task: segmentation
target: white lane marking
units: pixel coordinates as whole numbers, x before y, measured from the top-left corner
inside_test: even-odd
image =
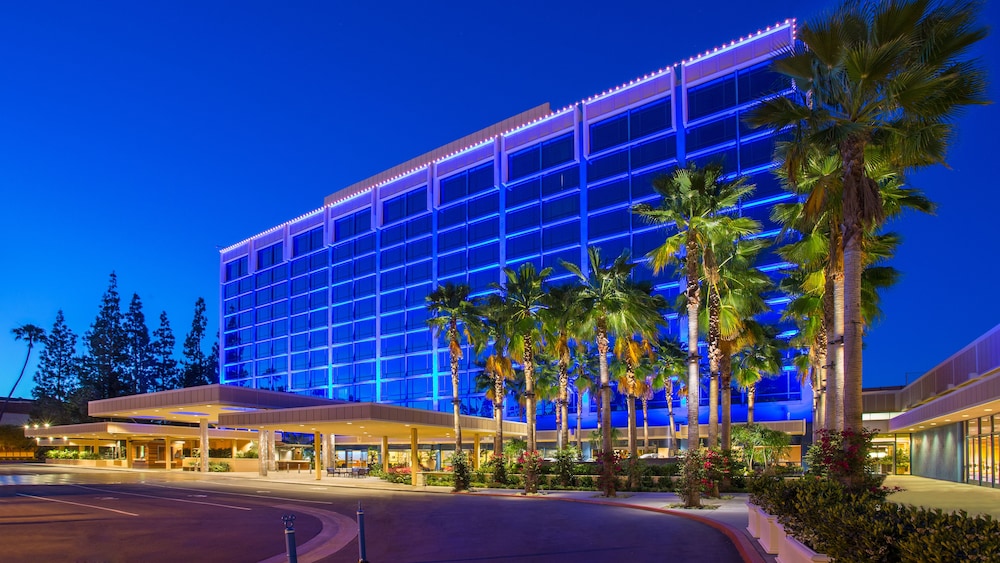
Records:
[[[90,508],[112,512],[130,516],[140,516],[137,514],[109,508],[86,504],[38,496],[21,493],[17,493],[19,496],[54,502]]]
[[[209,502],[188,500],[168,497],[160,497],[153,495],[149,495],[119,491],[113,491],[119,494],[162,500],[185,503],[207,505],[246,511],[251,511],[251,508]],[[104,492],[114,492],[101,489],[79,485],[71,485],[79,488]]]
[[[335,503],[329,501],[322,501],[301,499],[285,497],[278,497],[274,496],[245,493],[230,492],[226,491],[216,491],[183,487],[174,487],[163,485],[156,485],[150,484],[147,486],[181,490],[198,490],[208,492],[213,492],[220,495],[241,496],[259,498],[263,498],[271,500],[283,500],[304,503],[330,505]],[[259,492],[270,492],[268,491],[256,491]]]

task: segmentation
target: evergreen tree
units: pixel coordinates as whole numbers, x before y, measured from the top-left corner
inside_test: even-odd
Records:
[[[125,316],[123,325],[126,341],[126,383],[128,394],[138,394],[152,391],[154,387],[154,360],[152,352],[149,331],[145,321],[141,300],[138,294],[133,294],[128,311]]]
[[[181,384],[179,378],[178,363],[174,356],[176,341],[166,313],[164,310],[160,315],[160,326],[153,333],[153,340],[150,346],[153,364],[152,390],[156,391],[179,388]]]
[[[64,424],[74,421],[74,417],[70,416],[67,406],[72,395],[78,387],[77,373],[78,365],[76,350],[77,335],[66,325],[63,312],[59,309],[53,326],[46,339],[44,348],[39,356],[39,361],[34,379],[35,385],[31,393],[37,401],[34,416],[39,419],[55,424]]]
[[[219,360],[220,352],[218,333],[216,339],[213,344],[210,354],[206,359],[206,371],[210,384],[216,384],[220,382]]]
[[[90,399],[98,399],[118,397],[128,393],[127,376],[124,372],[127,359],[127,344],[125,331],[123,327],[123,316],[120,309],[120,298],[117,287],[117,276],[113,271],[110,276],[109,286],[103,296],[97,317],[85,335],[84,340],[87,350],[83,358],[80,376],[81,387],[87,388]]]
[[[210,374],[207,359],[202,349],[207,323],[205,312],[206,307],[204,299],[200,297],[196,301],[194,315],[190,332],[186,336],[183,346],[182,375],[182,387],[189,387],[208,384]]]

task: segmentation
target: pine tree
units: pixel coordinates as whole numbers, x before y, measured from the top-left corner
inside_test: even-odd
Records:
[[[153,360],[153,390],[156,391],[179,388],[181,384],[179,377],[178,364],[174,356],[176,341],[166,313],[164,310],[160,315],[160,326],[154,331],[151,346],[151,352]]]
[[[142,303],[138,294],[133,294],[129,309],[124,318],[123,328],[125,333],[126,343],[126,383],[128,394],[139,394],[152,391],[154,386],[154,359],[152,353],[149,332],[142,309]]]
[[[220,351],[218,333],[216,339],[213,344],[210,354],[206,359],[206,372],[208,376],[209,383],[216,384],[220,382],[219,359]]]
[[[88,392],[83,394],[95,399],[119,397],[127,393],[129,387],[125,384],[127,377],[124,372],[127,359],[127,345],[117,286],[117,276],[113,271],[110,276],[109,286],[103,296],[97,317],[83,338],[88,351],[84,354],[80,380],[81,384]]]
[[[75,421],[74,417],[70,416],[67,404],[79,385],[77,375],[79,364],[75,356],[77,336],[65,323],[63,311],[59,309],[53,326],[46,339],[44,348],[40,354],[36,373],[34,377],[35,385],[31,393],[37,402],[33,415],[37,418],[55,424],[63,424]]]
[[[207,320],[205,316],[205,302],[203,298],[199,297],[196,302],[194,316],[191,329],[187,335],[183,344],[182,377],[183,387],[189,387],[209,384],[209,379],[206,357],[202,349],[202,345],[205,335]]]

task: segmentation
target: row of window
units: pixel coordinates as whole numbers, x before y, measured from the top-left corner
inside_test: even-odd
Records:
[[[628,111],[590,125],[590,152],[593,154],[618,145],[637,140],[668,129],[672,128],[672,119],[670,97]]]
[[[690,121],[719,112],[735,106],[749,103],[787,89],[791,86],[788,78],[769,70],[770,61],[736,72],[695,87],[689,88],[687,92],[687,114]]]

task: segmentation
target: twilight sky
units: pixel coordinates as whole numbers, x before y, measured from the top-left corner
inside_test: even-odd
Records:
[[[511,0],[500,4],[452,0],[428,2],[49,2],[5,3],[0,14],[0,176],[0,224],[5,242],[0,248],[0,394],[6,397],[23,363],[25,347],[10,336],[9,329],[30,322],[49,329],[61,307],[72,329],[82,335],[93,321],[111,270],[117,272],[125,309],[133,292],[141,294],[151,331],[162,309],[167,311],[179,343],[189,328],[196,297],[207,299],[212,335],[218,327],[218,249],[321,206],[324,195],[546,101],[558,108],[787,18],[809,19],[833,1],[755,0],[696,2],[563,0],[550,2]],[[947,169],[941,167],[915,175],[911,181],[939,205],[937,216],[906,216],[892,226],[905,240],[894,264],[905,275],[884,297],[885,318],[869,332],[865,354],[865,386],[894,385],[919,376],[1000,321],[1000,302],[990,295],[1000,268],[991,253],[995,240],[995,164],[1000,110],[995,105],[971,109],[963,118]],[[991,70],[991,99],[999,100],[1000,39],[994,34],[978,49]],[[998,3],[987,3],[983,21],[995,29],[1000,20]],[[32,365],[14,396],[30,397]]]

